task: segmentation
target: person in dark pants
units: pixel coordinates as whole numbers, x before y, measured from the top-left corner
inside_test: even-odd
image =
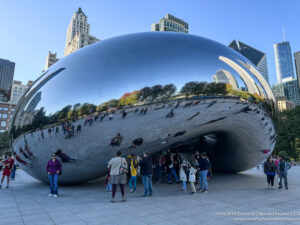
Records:
[[[56,154],[54,153],[53,152],[52,157],[48,162],[46,168],[47,174],[48,172],[48,177],[50,184],[50,192],[48,196],[51,197],[58,197],[58,177],[62,170],[62,165],[60,161],[56,158]]]
[[[277,172],[278,174],[278,171],[275,163],[271,157],[269,157],[267,161],[264,164],[264,172],[266,175],[267,176],[268,188],[272,188],[273,190],[274,183],[274,179]]]
[[[287,172],[291,167],[290,163],[286,162],[284,158],[285,157],[280,157],[280,162],[278,164],[279,174],[280,180],[279,185],[279,189],[283,188],[282,187],[282,179],[284,179],[285,188],[288,189],[288,183],[287,176],[288,172]]]
[[[208,189],[207,175],[209,168],[209,162],[207,158],[207,156],[205,152],[203,152],[202,154],[201,152],[201,157],[199,161],[199,167],[198,169],[200,173],[199,176],[200,188],[201,192],[207,193]]]
[[[140,173],[141,173],[144,187],[144,193],[143,197],[152,196],[153,191],[152,186],[152,173],[153,175],[152,166],[152,158],[150,157],[148,152],[144,152],[144,156],[142,160],[139,156],[138,161],[139,159]]]

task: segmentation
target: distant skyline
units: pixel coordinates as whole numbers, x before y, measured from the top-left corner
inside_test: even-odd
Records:
[[[101,40],[124,34],[151,31],[151,24],[158,21],[169,13],[189,23],[190,34],[206,37],[228,46],[233,39],[239,40],[267,54],[269,74],[270,85],[277,83],[273,45],[283,41],[282,26],[285,30],[286,41],[290,42],[292,53],[300,51],[300,31],[297,16],[299,15],[300,1],[296,0],[285,1],[281,0],[251,0],[241,2],[237,0],[194,0],[186,1],[172,0],[158,1],[134,0],[128,1],[116,0],[112,1],[98,0],[67,0],[61,1],[57,0],[49,1],[28,0],[20,1],[8,1],[0,0],[1,7],[0,22],[1,31],[0,40],[0,58],[7,59],[16,63],[14,79],[24,82],[37,79],[44,66],[48,51],[57,52],[59,59],[63,56],[66,38],[67,27],[73,14],[80,7],[88,17],[91,33]]]

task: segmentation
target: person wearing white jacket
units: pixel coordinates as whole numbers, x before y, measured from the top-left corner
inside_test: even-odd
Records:
[[[196,194],[196,191],[194,183],[195,183],[196,179],[196,175],[197,171],[193,166],[189,165],[189,181],[191,189],[191,194]]]
[[[185,170],[186,164],[184,163],[182,163],[180,169],[180,174],[179,172],[180,177],[180,181],[181,180],[183,185],[182,190],[184,192],[186,192],[186,190],[187,176]]]

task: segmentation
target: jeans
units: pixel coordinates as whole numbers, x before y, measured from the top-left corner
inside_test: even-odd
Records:
[[[15,165],[12,169],[11,174],[11,179],[15,179],[16,166]]]
[[[207,174],[208,170],[200,170],[199,183],[200,181],[200,188],[203,190],[207,190],[208,186],[207,179]]]
[[[132,182],[133,184],[133,190],[136,191],[136,180],[137,180],[136,176],[131,176],[131,177],[129,181],[129,189],[132,190]]]
[[[282,188],[282,179],[284,179],[285,188],[288,188],[287,173],[287,171],[281,171],[279,172],[280,178],[279,187]]]
[[[187,182],[186,181],[182,181],[183,187],[182,188],[185,192],[186,188],[186,184]]]
[[[173,167],[170,172],[168,176],[168,183],[172,183],[172,177],[173,175],[176,181],[177,182],[178,182],[178,178],[176,173],[174,167]]]
[[[143,183],[144,187],[144,196],[152,195],[153,190],[152,189],[152,175],[143,175],[142,178]]]
[[[108,192],[112,191],[112,184],[108,183],[106,186],[106,191]]]
[[[50,192],[51,194],[55,194],[58,195],[58,174],[48,174],[48,178],[50,183]]]

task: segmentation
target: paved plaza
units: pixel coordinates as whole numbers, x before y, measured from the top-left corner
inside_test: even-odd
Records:
[[[278,190],[278,183],[275,190],[267,189],[266,180],[262,170],[253,169],[243,173],[235,174],[217,174],[209,181],[209,192],[205,194],[200,193],[195,196],[181,192],[181,184],[169,185],[165,183],[154,184],[154,196],[150,198],[142,198],[143,188],[139,183],[137,193],[129,194],[127,186],[127,202],[110,203],[110,195],[105,193],[104,180],[100,179],[79,185],[65,186],[60,187],[60,198],[48,197],[48,185],[33,179],[21,170],[17,171],[16,180],[12,182],[11,189],[0,189],[0,225],[7,225],[82,225],[111,224],[132,225],[159,224],[163,225],[176,224],[214,224],[293,224],[300,224],[300,220],[296,221],[288,221],[289,218],[295,219],[300,217],[300,203],[299,178],[300,167],[293,167],[289,172],[289,189]],[[263,221],[238,221],[233,218],[243,218],[260,219]],[[119,191],[116,199],[121,199]]]

